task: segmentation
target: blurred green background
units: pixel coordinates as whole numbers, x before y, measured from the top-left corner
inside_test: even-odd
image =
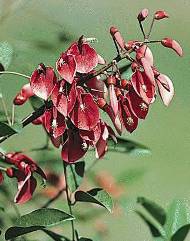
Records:
[[[125,137],[142,143],[148,146],[152,151],[152,155],[128,155],[117,153],[108,153],[105,159],[99,162],[94,170],[108,170],[115,177],[121,176],[120,183],[124,183],[126,187],[126,198],[130,200],[139,196],[145,196],[159,203],[165,208],[174,198],[190,198],[190,161],[189,157],[190,153],[190,104],[189,100],[190,92],[190,53],[189,49],[190,37],[189,19],[190,1],[186,0],[162,0],[158,1],[152,0],[74,0],[29,0],[0,0],[0,42],[6,41],[12,45],[14,53],[9,70],[20,72],[30,75],[39,62],[54,66],[60,52],[67,48],[71,42],[83,34],[90,37],[95,37],[99,40],[94,46],[100,54],[109,60],[116,55],[109,33],[109,26],[114,25],[119,28],[126,40],[141,38],[139,27],[136,20],[137,13],[143,8],[148,8],[151,16],[156,10],[165,9],[169,14],[171,18],[156,23],[152,35],[152,39],[159,39],[170,36],[180,42],[184,50],[184,58],[179,58],[174,52],[157,45],[152,47],[156,65],[161,72],[169,76],[173,81],[175,88],[175,96],[169,108],[165,108],[159,98],[152,107],[147,119],[141,123],[133,135],[126,133]],[[108,241],[146,241],[152,240],[148,229],[136,214],[130,211],[130,207],[126,204],[126,209],[119,215],[107,215],[99,217],[102,222],[108,225],[109,233],[103,240]],[[43,145],[45,136],[41,128],[28,126],[20,136],[15,136],[2,145],[9,150],[18,150]],[[22,78],[11,76],[3,76],[0,81],[0,85],[10,110],[12,98],[26,81]],[[81,233],[92,238],[94,231],[93,223],[85,223],[80,226]],[[21,118],[26,116],[32,110],[28,103],[23,107],[17,109],[17,116]],[[149,19],[145,26],[149,27]],[[25,211],[26,207],[20,207]]]

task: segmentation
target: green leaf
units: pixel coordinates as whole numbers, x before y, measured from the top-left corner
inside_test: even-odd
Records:
[[[11,45],[9,43],[5,42],[1,42],[0,45],[0,71],[3,71],[7,69],[11,62],[13,54],[13,50]]]
[[[175,200],[169,207],[167,213],[167,220],[165,225],[165,229],[167,234],[167,237],[170,238],[180,229],[184,226],[190,224],[190,208],[188,202],[185,200]]]
[[[24,234],[25,234],[39,230],[41,230],[45,228],[54,226],[63,222],[64,221],[69,221],[74,219],[74,217],[62,211],[57,209],[47,208],[43,208],[34,211],[28,214],[22,216],[15,221],[15,226],[10,228],[6,231],[5,236],[6,240],[20,236]]]
[[[141,212],[137,210],[135,211],[147,225],[148,226],[153,237],[160,237],[165,234],[164,229],[162,229],[162,227],[158,225],[154,222],[153,221],[153,220],[146,215]]]
[[[15,134],[18,133],[20,133],[23,127],[23,126],[21,122],[16,122],[13,126],[9,126],[7,123],[1,122],[0,123],[0,137],[2,137]]]
[[[173,236],[172,235],[171,241],[184,241],[189,232],[190,228],[190,224],[186,225],[182,227],[179,229],[178,230]]]
[[[70,164],[66,165],[67,181],[70,191],[72,192],[76,191],[76,190],[80,185],[84,176],[85,166],[85,162],[83,161],[79,161],[81,162],[77,162],[73,164]]]
[[[162,225],[164,225],[166,221],[166,213],[164,209],[157,204],[150,200],[146,198],[142,197],[138,197],[137,202],[143,206],[149,213],[150,214]]]
[[[36,96],[33,96],[29,98],[30,103],[34,110],[36,110],[40,108],[40,107],[44,105],[44,103],[43,99],[40,98]]]
[[[149,148],[139,143],[129,140],[118,137],[117,138],[117,144],[116,144],[111,140],[110,139],[108,143],[109,147],[109,151],[112,151],[126,153],[138,155],[149,154],[151,153]]]
[[[95,188],[87,192],[81,191],[77,191],[75,194],[75,198],[76,202],[88,202],[97,204],[105,208],[110,212],[112,212],[113,206],[113,202],[110,196],[107,192],[100,188]]]

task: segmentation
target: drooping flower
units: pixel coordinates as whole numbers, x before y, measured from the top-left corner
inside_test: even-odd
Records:
[[[170,48],[174,50],[179,56],[182,56],[183,55],[183,51],[180,45],[177,41],[170,38],[163,38],[161,42],[164,47]]]
[[[14,200],[15,202],[20,204],[29,201],[32,197],[37,185],[37,182],[33,175],[34,172],[38,173],[43,179],[46,179],[46,176],[42,169],[30,158],[27,156],[21,153],[8,153],[6,156],[6,162],[7,162],[14,165],[15,167],[8,168],[6,172],[9,177],[12,178],[14,177],[17,178],[18,184],[18,190]]]

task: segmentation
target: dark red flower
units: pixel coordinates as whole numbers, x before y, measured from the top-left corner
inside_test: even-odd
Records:
[[[18,182],[18,191],[15,197],[15,202],[20,204],[26,202],[31,199],[34,191],[35,191],[37,184],[37,182],[33,175],[34,172],[38,173],[42,178],[46,179],[46,176],[42,169],[30,158],[27,156],[20,153],[10,153],[6,155],[6,161],[9,163],[13,164],[16,168],[8,168],[6,174],[10,177],[16,177]]]
[[[64,53],[62,53],[58,60],[57,59],[56,66],[57,70],[60,76],[64,79],[69,83],[72,84],[76,71],[76,62],[74,56],[70,54]]]
[[[54,71],[52,67],[45,67],[45,65],[43,64],[39,64],[38,68],[33,72],[30,79],[30,83],[33,93],[37,96],[45,100],[49,99],[48,98],[51,94],[57,79]]]
[[[44,125],[48,133],[56,139],[57,138],[62,135],[65,131],[66,127],[65,121],[65,117],[59,112],[57,110],[54,106],[50,109],[47,109],[44,114]]]
[[[71,120],[75,126],[79,129],[86,130],[92,130],[97,124],[100,118],[99,110],[97,105],[93,99],[93,97],[90,93],[86,93],[82,87],[77,87],[77,99],[74,107],[70,115]]]
[[[96,52],[88,43],[82,41],[84,40],[81,39],[77,42],[73,43],[69,49],[67,50],[67,54],[70,54],[74,56],[77,64],[76,68],[77,72],[82,73],[88,73],[94,69],[97,66],[98,62],[98,56]]]
[[[131,133],[137,128],[138,123],[138,119],[134,113],[133,112],[131,108],[131,106],[128,99],[121,95],[119,97],[119,114],[121,122],[127,130]]]
[[[76,84],[77,83],[73,82],[72,85],[67,86],[69,85],[64,81],[66,80],[62,80],[57,83],[56,84],[53,90],[51,97],[52,100],[54,105],[60,113],[66,117],[72,110],[75,104],[77,95],[76,88]]]
[[[87,151],[89,146],[89,142],[85,140],[84,141],[80,135],[78,130],[74,128],[73,130],[69,129],[67,132],[67,137],[62,147],[62,157],[63,161],[70,163],[76,162],[78,160],[84,156]]]
[[[152,101],[155,95],[155,87],[147,76],[145,72],[143,72],[138,69],[136,69],[136,70],[132,76],[131,81],[131,83],[135,91],[143,100],[145,102],[148,104],[150,104]]]

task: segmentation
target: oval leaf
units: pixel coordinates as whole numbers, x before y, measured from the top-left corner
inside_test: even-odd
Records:
[[[113,202],[110,196],[107,192],[100,188],[95,188],[87,192],[81,191],[77,191],[75,194],[75,198],[76,202],[88,202],[97,204],[105,208],[110,212],[112,212],[113,206]]]
[[[20,236],[24,234],[25,234],[39,230],[41,230],[45,228],[54,226],[64,221],[69,221],[74,219],[74,217],[73,216],[62,211],[57,209],[47,208],[42,208],[22,216],[15,221],[15,226],[10,228],[6,231],[5,236],[6,240]]]
[[[188,234],[190,229],[190,224],[189,224],[187,225],[186,225],[181,228],[172,236],[171,241],[184,241]]]

